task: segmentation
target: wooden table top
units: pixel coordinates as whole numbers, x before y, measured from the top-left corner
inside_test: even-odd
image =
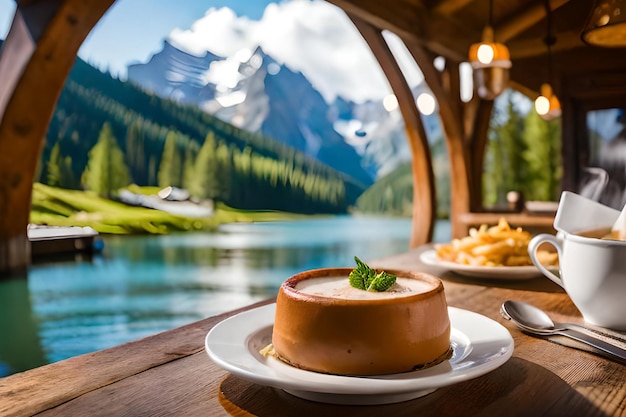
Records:
[[[515,345],[512,357],[500,367],[482,376],[439,389],[424,397],[400,403],[371,406],[351,406],[324,404],[300,399],[278,389],[255,384],[228,373],[211,361],[204,349],[204,338],[210,329],[225,318],[249,309],[273,302],[269,300],[106,350],[80,356],[0,379],[0,416],[199,416],[360,416],[404,416],[431,415],[435,416],[500,415],[545,416],[626,416],[626,366],[594,354],[523,334],[500,316],[499,307],[507,299],[524,300],[544,309],[557,320],[581,322],[580,314],[560,288],[545,278],[515,281],[466,278],[420,263],[419,254],[425,247],[399,255],[377,260],[370,260],[370,264],[385,268],[421,270],[443,277],[448,305],[477,312],[504,325],[513,336]]]

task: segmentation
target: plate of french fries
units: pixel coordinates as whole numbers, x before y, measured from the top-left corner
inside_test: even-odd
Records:
[[[534,266],[528,254],[528,244],[532,237],[530,233],[519,227],[513,229],[503,217],[496,226],[491,226],[484,224],[477,228],[471,228],[468,236],[443,244],[436,244],[433,250],[424,251],[419,258],[426,264],[444,267],[460,274],[475,277],[509,279],[525,279],[540,276],[541,272]],[[557,262],[558,260],[556,252],[552,252],[540,250],[537,255],[541,262],[548,267],[558,268]]]

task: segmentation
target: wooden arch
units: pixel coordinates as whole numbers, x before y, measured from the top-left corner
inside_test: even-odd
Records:
[[[349,14],[353,22],[373,52],[388,80],[397,99],[405,123],[405,127],[412,154],[412,170],[414,190],[413,192],[412,227],[410,246],[414,247],[432,240],[436,211],[435,184],[430,151],[425,130],[412,93],[393,55],[383,37],[381,30],[374,27],[355,16]]]
[[[0,52],[0,145],[0,271],[23,268],[30,263],[30,244],[27,234],[27,228],[30,212],[33,180],[49,123],[56,103],[68,74],[76,58],[77,52],[89,32],[115,0],[16,0],[17,8],[10,30]]]

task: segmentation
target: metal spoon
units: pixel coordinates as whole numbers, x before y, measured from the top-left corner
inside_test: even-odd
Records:
[[[574,327],[581,327],[573,325],[553,322],[545,312],[534,306],[520,301],[507,300],[501,305],[501,314],[505,319],[510,320],[522,330],[528,333],[541,336],[558,335],[565,336],[598,349],[603,354],[613,359],[618,359],[622,361],[626,361],[626,350],[611,344],[601,339],[575,329]]]

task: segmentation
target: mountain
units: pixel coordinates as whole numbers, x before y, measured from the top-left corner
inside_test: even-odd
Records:
[[[404,121],[399,111],[388,112],[380,99],[357,103],[339,96],[329,104],[304,75],[279,63],[259,47],[254,52],[238,53],[229,57],[219,57],[209,52],[199,57],[184,52],[165,41],[162,50],[145,63],[128,66],[128,80],[158,95],[171,98],[183,103],[193,104],[225,121],[251,132],[258,132],[291,146],[348,175],[365,186],[411,160],[410,146],[406,138]],[[441,139],[442,133],[437,114],[421,117],[429,139],[432,142]],[[428,89],[423,82],[412,89],[416,97]]]
[[[362,159],[353,146],[348,145],[343,137],[334,129],[333,120],[328,118],[330,108],[321,95],[300,72],[295,72],[277,62],[258,48],[244,60],[237,56],[221,58],[209,53],[202,57],[197,57],[179,50],[169,43],[164,41],[164,47],[146,63],[133,65],[128,68],[128,80],[160,96],[172,98],[183,103],[192,103],[227,122],[252,132],[258,132],[295,148],[344,173],[363,185],[371,185],[375,176],[375,171],[362,166]],[[216,73],[223,70],[225,66],[231,66],[236,73],[235,81],[221,82]]]
[[[128,80],[137,84],[146,90],[157,93],[162,97],[171,99],[184,104],[197,104],[200,99],[209,99],[213,97],[212,85],[206,85],[203,75],[212,63],[223,59],[207,51],[204,56],[196,56],[177,49],[168,42],[164,40],[162,51],[152,56],[147,64],[132,64],[128,66]]]

